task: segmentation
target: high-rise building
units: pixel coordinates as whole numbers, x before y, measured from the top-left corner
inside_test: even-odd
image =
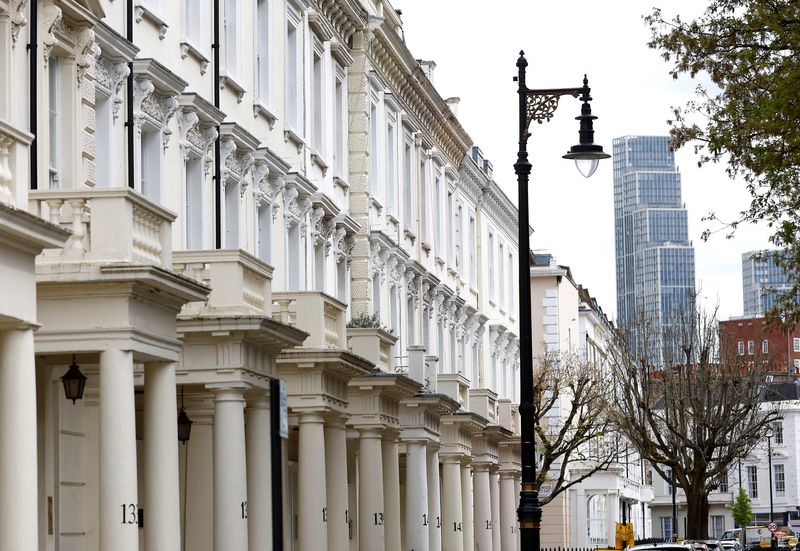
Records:
[[[762,315],[774,306],[778,295],[792,288],[784,269],[775,263],[775,255],[777,251],[763,250],[743,253],[742,260],[743,306],[745,317],[753,317]]]
[[[618,323],[621,328],[629,327],[641,317],[662,323],[667,322],[678,310],[689,308],[695,288],[694,249],[688,237],[687,212],[681,200],[680,174],[676,167],[668,136],[624,136],[613,140],[614,164],[614,202]]]

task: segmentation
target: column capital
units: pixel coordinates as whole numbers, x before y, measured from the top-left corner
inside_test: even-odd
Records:
[[[421,444],[426,446],[430,445],[432,441],[430,438],[416,434],[410,434],[402,430],[401,430],[399,434],[399,440],[404,443],[409,444],[416,443]]]
[[[225,382],[206,384],[205,388],[213,392],[215,401],[235,400],[244,401],[244,392],[250,389],[251,385],[249,383],[242,381],[233,381],[231,382]]]
[[[258,388],[254,388],[245,394],[246,407],[250,409],[270,409],[270,394],[268,390]]]
[[[326,416],[324,411],[312,410],[302,411],[297,412],[298,417],[298,421],[300,425],[305,424],[324,424],[326,420]]]
[[[359,433],[359,439],[369,438],[382,439],[382,435],[383,431],[382,427],[376,426],[361,426],[355,427]]]
[[[382,433],[382,437],[384,441],[398,441],[400,434],[400,430],[396,428],[385,428]]]
[[[492,464],[488,462],[473,462],[472,465],[475,471],[478,472],[489,472],[490,468],[491,468]]]
[[[499,475],[501,479],[515,478],[520,475],[520,470],[509,469],[499,468]]]
[[[442,453],[440,452],[439,456],[443,464],[461,464],[464,458],[463,454]]]
[[[330,412],[325,415],[325,423],[326,427],[336,428],[340,428],[345,429],[349,417],[346,413],[338,412]]]

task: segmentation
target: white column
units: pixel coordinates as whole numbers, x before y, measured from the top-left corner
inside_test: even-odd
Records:
[[[398,445],[396,440],[397,434],[394,430],[384,432],[384,438],[382,442],[383,474],[384,502],[384,527],[385,551],[401,551],[400,500],[400,481],[399,468]]]
[[[493,549],[492,536],[490,482],[488,464],[484,463],[474,464],[475,473],[474,474],[474,522],[475,540],[478,551],[488,551]]]
[[[428,491],[426,445],[424,441],[411,440],[406,442],[405,515],[405,535],[408,549],[416,551],[429,551],[429,536],[428,532],[431,522],[436,522],[428,517]]]
[[[385,520],[384,504],[381,433],[378,428],[360,428],[360,436],[358,468],[359,472],[359,508],[359,551],[385,551],[384,528]]]
[[[346,551],[349,546],[349,527],[347,521],[349,517],[348,479],[345,417],[341,415],[336,415],[328,418],[324,430],[327,503],[327,527],[328,549]]]
[[[473,489],[472,470],[469,458],[465,459],[461,466],[461,479],[463,530],[464,551],[474,551],[475,542],[474,535]]]
[[[99,425],[100,439],[99,481],[100,501],[100,551],[139,551],[137,469],[137,457],[133,370],[133,356],[131,351],[105,350],[100,353],[99,385],[100,419]]]
[[[0,331],[0,441],[2,445],[0,453],[0,551],[34,550],[38,548],[37,430],[35,353],[33,331],[26,328]],[[13,292],[8,288],[3,292]]]
[[[245,410],[246,418],[245,432],[246,446],[248,513],[248,541],[249,551],[259,551],[272,548],[272,499],[271,488],[270,405],[268,394],[263,391],[256,395],[248,397]]]
[[[502,549],[515,550],[517,545],[517,529],[515,485],[514,471],[500,471],[500,529],[501,545]]]
[[[144,406],[144,441],[145,445],[144,468],[145,484],[144,509],[147,520],[144,531],[145,549],[149,551],[177,551],[181,550],[178,449],[177,430],[177,412],[175,363],[148,363],[145,367]]]
[[[490,471],[490,490],[492,517],[492,535],[493,547],[495,550],[504,549],[502,546],[501,531],[500,503],[499,480],[498,471],[495,465]]]
[[[298,462],[298,484],[299,488],[298,511],[298,535],[299,551],[327,551],[328,545],[327,524],[325,520],[327,504],[325,455],[326,451],[323,413],[300,411],[299,416]]]
[[[214,485],[214,551],[248,551],[248,512],[246,470],[246,451],[244,421],[244,392],[250,386],[244,383],[207,385],[214,392],[214,402],[215,408],[213,437]]]
[[[457,455],[447,455],[443,457],[442,478],[443,489],[442,496],[442,535],[444,551],[463,551],[463,525],[461,483],[461,458]]]
[[[437,448],[431,448],[428,457],[428,468],[427,472],[428,480],[428,495],[429,525],[429,551],[442,551],[442,523],[440,474],[439,453]]]

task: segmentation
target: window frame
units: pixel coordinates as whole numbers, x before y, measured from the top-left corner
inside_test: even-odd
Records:
[[[746,483],[746,488],[750,499],[758,499],[759,492],[758,483],[758,467],[754,465],[745,465]]]
[[[272,70],[274,49],[273,42],[273,35],[271,25],[274,17],[272,0],[255,0],[255,23],[254,28],[258,37],[254,54],[256,90],[257,102],[269,108],[272,104],[274,93],[272,89],[274,80],[270,77]]]
[[[770,482],[773,484],[773,488],[775,492],[775,497],[786,497],[786,480],[785,465],[781,463],[773,464],[773,480]]]
[[[48,61],[48,137],[49,141],[48,148],[48,183],[49,189],[60,189],[63,184],[63,137],[62,120],[63,116],[62,93],[62,75],[61,58],[55,55],[51,55]]]
[[[300,138],[303,134],[303,90],[304,86],[302,45],[303,41],[302,15],[298,9],[289,3],[286,8],[285,33],[285,73],[286,77],[284,85],[285,91],[285,116],[287,128]]]

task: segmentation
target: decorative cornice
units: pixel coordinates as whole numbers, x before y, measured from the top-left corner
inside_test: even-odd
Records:
[[[314,0],[312,3],[324,18],[330,27],[331,31],[336,34],[343,44],[347,44],[355,32],[362,30],[366,27],[368,19],[368,15],[364,7],[356,0]]]
[[[417,62],[410,53],[404,43],[391,28],[384,24],[377,28],[368,44],[368,51],[374,68],[378,70],[393,92],[404,103],[404,109],[418,120],[421,127],[427,131],[448,158],[449,162],[454,165],[458,164],[472,142],[445,102],[422,72]]]

